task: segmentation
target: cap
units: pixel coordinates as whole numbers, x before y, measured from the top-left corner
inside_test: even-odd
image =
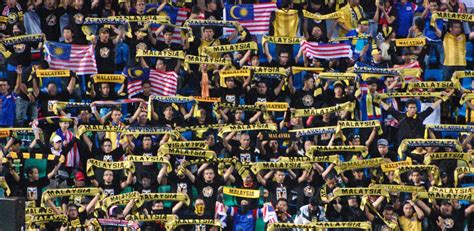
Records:
[[[380,54],[380,51],[377,49],[373,49],[371,53],[372,56]]]
[[[351,196],[350,195],[348,199],[358,199],[358,197],[354,195]]]
[[[441,205],[446,205],[447,204],[452,205],[450,201],[445,199],[441,201]]]
[[[338,86],[342,88],[344,88],[344,83],[341,81],[335,81],[333,85],[334,88],[338,87]]]
[[[75,176],[75,180],[78,181],[84,181],[85,179],[85,177],[83,173],[79,171],[77,172],[76,172]]]
[[[60,136],[56,135],[52,138],[52,142],[55,143],[63,140],[62,139]]]
[[[351,134],[349,137],[350,140],[356,139],[360,139],[360,135],[358,134]]]
[[[364,18],[360,18],[362,19],[359,19],[358,24],[365,25],[369,25],[369,23],[368,19]]]
[[[109,29],[105,27],[101,27],[103,28],[100,28],[99,33],[109,33]]]
[[[441,172],[440,176],[441,178],[446,177],[448,176],[446,175],[448,175],[446,171],[442,171],[444,172]]]
[[[383,139],[379,139],[377,142],[377,146],[378,145],[388,146],[389,145],[388,140],[381,138]]]

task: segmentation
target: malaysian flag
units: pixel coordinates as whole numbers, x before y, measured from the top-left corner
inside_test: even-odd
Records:
[[[352,53],[351,46],[346,44],[329,44],[313,42],[310,42],[303,40],[302,44],[302,48],[305,55],[310,58],[328,59],[341,58],[352,58]]]
[[[50,69],[67,70],[73,71],[78,75],[93,74],[97,74],[97,69],[93,46],[91,45],[81,45],[69,44],[47,41],[45,44],[45,58],[48,62],[50,66]]]
[[[278,218],[276,213],[271,203],[265,203],[263,206],[262,211],[263,217],[263,221],[266,223],[273,224],[271,223],[276,223],[278,222]]]
[[[178,75],[173,71],[162,71],[153,69],[143,68],[126,68],[123,73],[127,76],[128,84],[127,86],[129,98],[131,98],[137,94],[143,91],[142,86],[142,82],[145,80],[149,80],[151,84],[151,90],[153,95],[164,96],[175,96],[177,89],[177,83]]]
[[[276,11],[277,8],[276,3],[262,3],[258,4],[242,4],[236,5],[226,4],[224,11],[224,20],[233,21],[238,21],[241,25],[249,30],[251,34],[256,35],[264,35],[268,34],[269,30],[270,16],[272,12]],[[234,30],[234,28],[224,28],[224,34],[227,35],[231,34]]]
[[[225,206],[222,202],[218,201],[216,201],[215,212],[215,219],[219,219],[221,223],[222,228],[225,228],[227,226],[226,221],[227,214],[226,211]]]

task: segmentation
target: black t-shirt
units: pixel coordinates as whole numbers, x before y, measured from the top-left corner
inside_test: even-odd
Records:
[[[274,181],[268,181],[265,186],[266,188],[269,192],[270,201],[274,204],[276,205],[278,200],[282,198],[282,199],[286,199],[288,201],[292,200],[291,199],[291,190],[296,186],[297,182],[296,180],[291,180],[287,177],[283,182],[284,183],[278,183]]]
[[[246,104],[256,104],[256,102],[272,102],[275,100],[276,96],[274,93],[274,91],[272,89],[268,88],[265,94],[259,94],[257,90],[254,88],[253,88],[248,92],[247,93],[245,98]]]
[[[60,17],[66,12],[64,8],[60,7],[50,10],[46,9],[44,5],[39,6],[41,7],[36,8],[36,10],[35,10],[38,15],[40,19],[42,32],[46,35],[46,39],[49,41],[58,41],[61,36],[60,25]]]
[[[119,183],[119,182],[114,180],[114,182],[113,183],[109,185],[105,185],[105,183],[99,183],[99,187],[103,189],[105,197],[106,196],[111,196],[120,194],[122,191],[122,189]]]
[[[88,15],[90,12],[90,8],[88,4],[84,3],[83,7],[81,9],[77,9],[73,7],[69,6],[67,7],[66,11],[69,17],[69,26],[71,27],[74,34],[74,38],[78,44],[87,44],[87,40],[85,35],[82,30],[82,25],[85,19]]]
[[[152,48],[152,44],[146,37],[140,40],[139,40],[135,38],[132,39],[126,38],[125,41],[128,45],[129,47],[129,59],[131,62],[132,66],[138,64],[136,57],[136,51],[140,49],[143,50],[149,50]],[[145,62],[146,61],[148,66],[152,67],[154,65],[151,65],[151,61],[150,60],[145,58]]]
[[[87,219],[88,215],[87,216],[87,211],[84,210],[80,208],[78,210],[78,217],[75,219],[70,219],[69,217],[66,225],[68,226],[75,227],[79,227],[82,225],[84,225]],[[86,230],[84,229],[79,229],[82,230]],[[77,229],[73,229],[71,230],[75,230]]]
[[[235,104],[239,104],[240,102],[240,98],[239,98],[243,93],[243,89],[239,87],[229,88],[222,87],[224,88],[219,88],[216,93],[218,93],[216,95],[221,97],[221,102]]]
[[[19,184],[20,190],[24,190],[22,196],[26,198],[26,201],[35,201],[36,207],[40,206],[41,199],[42,193],[42,189],[48,185],[49,185],[50,181],[50,179],[46,176],[41,178],[40,178],[36,181],[31,182],[27,180],[24,179],[20,180]]]
[[[136,168],[135,174],[137,177],[137,181],[141,181],[141,175],[142,173],[147,172],[152,176],[157,176],[158,174],[158,170],[156,164],[157,163],[145,162],[135,162],[135,170]],[[134,155],[151,157],[152,156],[156,156],[157,150],[158,152],[158,147],[153,145],[150,149],[146,150],[141,146],[135,146],[135,148],[133,151]],[[156,183],[156,177],[152,177],[151,181],[153,182],[151,183]]]
[[[48,110],[48,102],[49,100],[66,101],[70,98],[70,95],[68,91],[66,90],[59,92],[54,96],[49,95],[48,93],[40,92],[38,96],[38,101],[40,102],[40,106],[41,110],[40,111],[43,117],[49,116],[53,116],[54,114],[53,112]]]
[[[99,75],[100,74],[113,74],[115,69],[115,45],[112,40],[109,39],[106,43],[101,42],[98,38],[95,48],[95,56]]]
[[[7,46],[7,49],[12,53],[10,57],[8,59],[8,64],[15,66],[20,65],[26,67],[30,65],[32,61],[31,52],[32,46],[37,46],[36,43],[21,43],[10,46]]]
[[[124,154],[122,147],[120,147],[120,146],[108,153],[103,152],[102,149],[94,147],[93,148],[92,154],[95,158],[96,159],[102,161],[120,161],[120,160]]]
[[[253,146],[251,146],[246,149],[244,149],[241,147],[239,142],[238,142],[230,144],[232,148],[231,151],[231,155],[232,157],[236,157],[238,158],[240,162],[245,163],[256,162],[256,158],[255,147]]]
[[[195,180],[194,184],[198,191],[199,196],[202,196],[205,202],[205,205],[206,211],[214,211],[217,198],[218,194],[218,189],[219,187],[224,185],[225,184],[224,179],[220,176],[216,175],[212,183],[206,183],[202,176],[198,176]]]
[[[170,184],[171,188],[171,192],[180,193],[184,193],[189,195],[187,196],[191,196],[191,194],[193,183],[186,177],[178,177],[174,171],[168,174],[168,183]]]
[[[315,173],[312,178],[311,181],[305,181],[301,183],[299,183],[299,195],[297,199],[297,200],[299,207],[300,207],[309,203],[311,197],[315,196],[317,193],[317,189],[321,187],[320,186],[324,184],[324,181],[321,175],[317,173]]]
[[[444,223],[446,226],[444,230],[449,231],[459,230],[463,230],[464,220],[464,209],[454,209],[453,207],[453,211],[451,215],[447,216],[448,215],[443,215],[439,212],[433,209],[428,218],[429,218],[433,225],[435,231],[436,230],[441,230],[437,224],[436,222],[438,221],[438,217],[440,217],[444,219]]]
[[[169,125],[173,128],[179,127],[183,126],[184,122],[179,116],[175,116],[170,120],[165,119],[163,116],[158,119],[157,124],[160,126],[164,126]]]
[[[301,89],[297,90],[294,95],[294,97],[292,101],[294,103],[294,107],[299,108],[310,108],[312,107],[319,108],[323,102],[322,97],[322,92],[323,92],[322,88],[318,88],[314,89],[308,90]]]

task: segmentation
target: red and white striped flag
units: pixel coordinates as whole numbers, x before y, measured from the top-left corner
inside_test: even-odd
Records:
[[[149,69],[148,75],[144,75],[140,78],[133,78],[128,75],[128,86],[127,86],[129,98],[131,98],[135,95],[143,91],[142,86],[142,82],[147,79],[151,82],[151,90],[153,95],[166,96],[172,96],[176,95],[177,88],[178,76],[175,71],[161,71],[153,69]]]
[[[352,58],[352,50],[350,45],[344,44],[329,44],[313,42],[309,42],[304,40],[301,45],[303,50],[304,55],[310,58],[330,59],[339,58]]]
[[[237,20],[242,26],[248,29],[251,34],[256,35],[265,35],[269,33],[269,29],[270,19],[271,13],[277,10],[276,3],[272,2],[272,3],[247,4],[232,5],[228,5],[223,9],[224,15],[224,20],[232,20],[232,17],[226,13],[226,8],[230,8],[232,10],[233,7],[241,7],[244,5],[253,5],[253,20]],[[224,28],[224,35],[230,35],[236,29],[232,28]]]
[[[93,46],[91,45],[81,45],[69,44],[47,41],[45,44],[45,49],[46,61],[50,64],[50,69],[65,70],[69,70],[74,71],[78,75],[93,74],[97,74],[97,69]]]

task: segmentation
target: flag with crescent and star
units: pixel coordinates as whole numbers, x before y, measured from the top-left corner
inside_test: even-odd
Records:
[[[44,46],[45,54],[45,60],[49,63],[50,69],[63,70],[71,70],[77,73],[77,75],[93,74],[97,74],[97,67],[95,58],[94,49],[92,45],[82,45],[70,44],[47,41]]]
[[[251,34],[256,35],[264,35],[268,34],[269,30],[270,17],[271,13],[277,10],[276,3],[261,3],[257,4],[239,4],[235,5],[231,4],[226,4],[224,11],[224,20],[234,21],[238,21],[242,26],[248,29]],[[224,34],[228,35],[232,33],[235,28],[224,28]]]

